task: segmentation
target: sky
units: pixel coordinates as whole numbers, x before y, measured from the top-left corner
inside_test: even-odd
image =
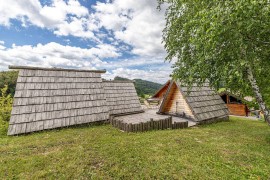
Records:
[[[80,69],[105,69],[108,71],[102,76],[107,79],[112,79],[117,76],[133,79],[138,78],[163,83],[167,81],[172,70],[170,62],[165,62],[166,52],[162,43],[162,31],[165,26],[165,20],[164,16],[165,8],[157,11],[157,0],[105,0],[101,1],[85,0],[7,0],[0,0],[0,70],[7,70],[9,65],[35,66],[42,67],[54,67]]]

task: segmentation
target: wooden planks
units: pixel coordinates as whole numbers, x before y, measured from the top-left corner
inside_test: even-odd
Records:
[[[235,115],[242,116],[246,116],[246,105],[244,104],[226,104],[229,110],[230,114]]]
[[[194,119],[194,116],[191,110],[184,97],[178,88],[174,87],[172,91],[171,99],[170,97],[170,102],[166,107],[166,112],[172,114],[182,114],[186,117],[193,119]]]
[[[143,113],[135,114],[123,116],[115,116],[110,118],[110,122],[112,126],[126,132],[141,132],[153,130],[175,129],[180,129],[189,127],[188,126],[188,122],[187,120],[177,121],[173,121],[172,117],[170,116],[166,116],[153,114],[151,113],[145,112]]]

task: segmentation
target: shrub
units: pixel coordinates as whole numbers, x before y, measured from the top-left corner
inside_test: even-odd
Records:
[[[1,89],[0,106],[0,120],[5,121],[9,121],[11,113],[13,101],[13,99],[10,94],[7,93],[8,87],[9,86],[5,85],[4,88]]]
[[[8,84],[7,94],[11,94],[12,98],[14,96],[15,92],[16,84],[18,75],[18,71],[3,71],[1,72],[0,73],[0,89],[4,88],[6,84],[7,86]],[[1,97],[1,93],[0,95]]]

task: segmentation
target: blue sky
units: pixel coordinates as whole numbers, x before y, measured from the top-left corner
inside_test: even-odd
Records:
[[[116,0],[112,1],[64,0],[11,0],[7,2],[6,0],[0,0],[0,70],[7,70],[8,65],[18,65],[88,69],[106,69],[107,71],[103,78],[112,79],[116,76],[120,76],[132,79],[139,78],[162,83],[169,79],[169,75],[171,72],[171,64],[164,61],[166,54],[162,43],[162,30],[165,24],[164,15],[164,8],[160,11],[156,10],[157,4],[156,0]]]

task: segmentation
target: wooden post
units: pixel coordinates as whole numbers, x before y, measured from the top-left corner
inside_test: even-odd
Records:
[[[143,123],[141,121],[140,126],[140,132],[143,132]]]
[[[150,127],[149,129],[153,129],[154,121],[153,123],[153,118],[150,118],[150,125],[149,123]]]

